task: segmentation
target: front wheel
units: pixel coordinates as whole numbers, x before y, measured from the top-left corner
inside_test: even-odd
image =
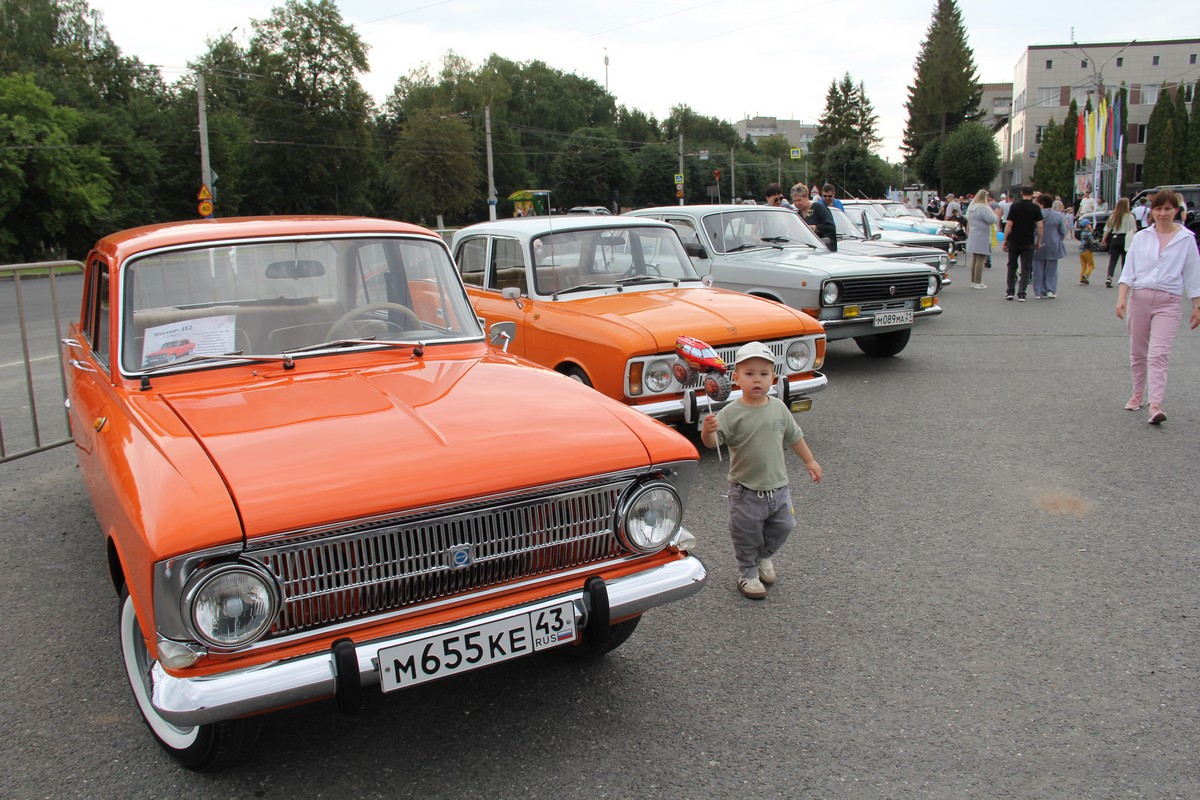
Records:
[[[122,589],[119,621],[119,635],[125,671],[140,712],[152,735],[161,747],[182,766],[198,771],[217,771],[244,761],[250,754],[258,738],[261,726],[261,718],[253,717],[189,727],[178,727],[164,719],[150,702],[150,671],[157,663],[148,653],[132,600],[126,589]]]
[[[859,337],[855,337],[855,342],[862,351],[868,355],[875,357],[891,357],[904,350],[909,341],[911,334],[911,328],[891,332]]]

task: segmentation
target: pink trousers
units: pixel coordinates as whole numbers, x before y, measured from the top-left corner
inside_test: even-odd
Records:
[[[1130,360],[1134,396],[1147,398],[1150,404],[1162,405],[1167,385],[1168,356],[1181,324],[1181,296],[1154,289],[1132,289],[1127,306],[1127,321],[1131,339]]]

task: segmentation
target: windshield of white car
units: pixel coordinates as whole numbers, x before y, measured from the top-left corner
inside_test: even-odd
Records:
[[[128,373],[139,373],[167,364],[195,364],[203,356],[238,360],[236,353],[262,354],[253,358],[337,348],[336,341],[410,343],[482,339],[483,333],[446,248],[433,238],[413,236],[337,235],[281,240],[249,240],[146,253],[127,263],[122,273],[121,366]]]
[[[839,239],[854,239],[863,240],[866,238],[844,210],[832,208],[830,210],[833,216],[836,228],[837,235]]]
[[[728,254],[758,248],[806,245],[814,249],[824,249],[824,245],[794,211],[766,206],[757,206],[705,215],[702,224],[715,252]]]

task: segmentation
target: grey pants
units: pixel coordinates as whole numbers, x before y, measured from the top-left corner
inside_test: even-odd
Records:
[[[730,532],[740,576],[747,579],[758,578],[758,561],[772,556],[783,544],[795,526],[789,490],[786,486],[774,490],[759,492],[734,483],[729,486],[730,518]]]

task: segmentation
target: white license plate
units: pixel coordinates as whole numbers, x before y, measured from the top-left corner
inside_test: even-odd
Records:
[[[382,691],[389,692],[573,642],[576,638],[574,604],[568,601],[552,607],[519,614],[453,633],[433,635],[407,643],[381,649],[378,655]]]
[[[914,320],[912,309],[901,311],[875,312],[873,319],[873,327],[890,326],[904,324],[912,324]]]

